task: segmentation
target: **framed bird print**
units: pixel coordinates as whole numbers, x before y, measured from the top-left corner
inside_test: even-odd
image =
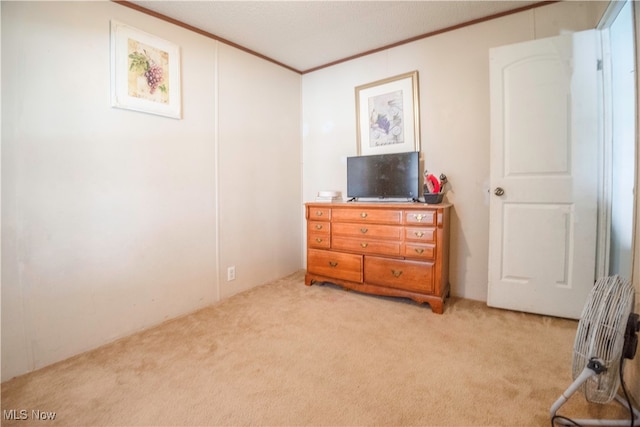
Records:
[[[356,105],[357,147],[358,155],[381,154],[414,151],[420,151],[419,95],[418,97],[418,71],[411,72],[355,87]]]

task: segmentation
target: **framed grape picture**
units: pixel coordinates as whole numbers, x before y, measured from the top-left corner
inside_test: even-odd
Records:
[[[144,32],[117,21],[111,20],[111,105],[115,107],[181,119],[180,60],[180,51],[177,45]]]

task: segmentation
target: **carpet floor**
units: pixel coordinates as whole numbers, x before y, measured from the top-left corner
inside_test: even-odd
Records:
[[[331,284],[304,286],[304,271],[233,296],[212,306],[28,374],[10,380],[2,384],[3,425],[126,426],[254,426],[550,426],[549,408],[571,382],[572,347],[577,325],[575,321],[488,308],[484,303],[454,298],[447,299],[443,316],[432,313],[428,305],[420,305],[408,300],[373,296],[345,291]],[[625,412],[616,405],[589,405],[578,393],[561,409],[560,414],[579,417],[624,416]],[[47,421],[35,419],[43,413]]]

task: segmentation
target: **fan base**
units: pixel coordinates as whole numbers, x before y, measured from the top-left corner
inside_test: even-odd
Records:
[[[599,374],[589,367],[585,367],[583,371],[552,406],[550,412],[552,423],[557,423],[561,425],[570,426],[580,425],[581,426],[608,426],[612,427],[623,426],[627,426],[640,427],[640,410],[632,407],[631,410],[633,413],[633,424],[630,424],[630,420],[582,419],[569,419],[557,418],[557,412],[579,388],[584,382],[592,376]],[[628,403],[617,394],[614,399],[628,410],[630,409]]]
[[[558,425],[569,426],[573,426],[577,425],[584,426],[590,426],[629,427],[631,426],[636,427],[640,427],[640,410],[633,408],[634,418],[633,424],[630,424],[630,419],[571,419],[571,421],[561,419],[561,418],[554,420]],[[614,399],[623,406],[628,409],[629,409],[627,402],[620,396],[616,395]],[[555,417],[554,413],[551,420]]]

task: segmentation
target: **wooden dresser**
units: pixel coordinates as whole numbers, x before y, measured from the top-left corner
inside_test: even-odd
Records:
[[[429,303],[433,312],[442,314],[444,300],[449,294],[448,272],[449,228],[449,204],[430,205],[419,203],[369,203],[354,202],[350,203],[306,203],[307,235],[307,270],[304,283],[309,286],[317,282],[327,282],[358,291],[378,295],[406,297],[420,303]]]

